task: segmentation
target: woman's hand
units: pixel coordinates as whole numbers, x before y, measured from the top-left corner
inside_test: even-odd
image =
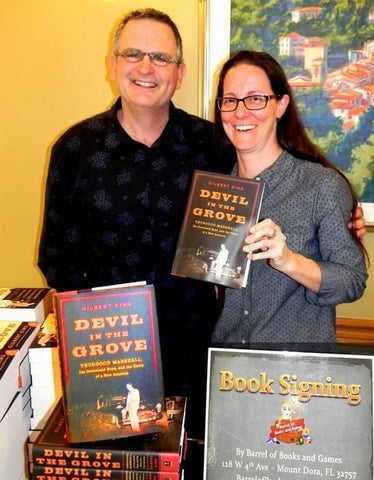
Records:
[[[249,235],[245,239],[245,245],[243,249],[251,260],[268,259],[271,266],[277,269],[281,269],[283,264],[284,264],[292,253],[287,246],[286,237],[282,232],[281,227],[270,219],[266,219],[252,226],[249,231]]]
[[[307,258],[300,254],[292,251],[287,245],[287,240],[280,226],[270,219],[266,219],[250,227],[248,236],[245,239],[245,244],[243,248],[250,260],[256,260],[267,259],[270,265],[275,269],[285,274],[305,287],[316,293],[319,291],[321,282],[321,271],[319,266],[314,260]]]
[[[366,228],[365,224],[365,220],[363,210],[360,206],[357,206],[356,210],[352,213],[351,214],[351,219],[348,225],[349,228],[355,231],[355,234],[362,244],[364,243],[364,238],[367,231]]]

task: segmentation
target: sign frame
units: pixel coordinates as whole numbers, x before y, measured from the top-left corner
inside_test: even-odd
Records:
[[[210,348],[208,356],[208,372],[205,439],[204,452],[204,480],[252,479],[257,480],[292,480],[328,478],[332,480],[373,480],[373,356],[365,355],[331,354],[257,350]]]

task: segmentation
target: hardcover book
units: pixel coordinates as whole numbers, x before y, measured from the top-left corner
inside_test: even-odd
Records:
[[[185,421],[186,401],[185,397],[166,398],[167,421],[162,427],[160,431],[153,434],[82,444],[69,444],[66,439],[65,420],[62,402],[58,402],[41,433],[37,438],[32,447],[32,458],[33,468],[35,472],[42,468],[61,466],[68,468],[89,469],[106,473],[99,476],[104,478],[116,471],[122,473],[127,471],[153,473],[179,473],[183,459],[185,440]]]
[[[0,288],[0,320],[29,321],[37,321],[38,323],[42,323],[49,312],[51,307],[51,289],[47,288]]]
[[[0,386],[2,394],[0,397],[0,423],[14,397],[18,391],[18,366],[13,356],[8,356],[5,351],[0,351]]]
[[[17,392],[23,390],[23,382],[21,365],[28,352],[29,346],[37,334],[40,325],[36,322],[32,322],[0,321],[0,386],[1,390],[0,399],[0,419],[2,418]]]
[[[124,470],[109,470],[93,469],[70,467],[44,466],[37,466],[33,468],[33,480],[45,480],[50,478],[56,480],[97,480],[104,478],[107,480],[180,480],[180,476],[179,472],[151,472]]]
[[[63,292],[54,294],[59,337],[59,346],[67,436],[69,443],[86,442],[147,434],[158,431],[166,421],[163,380],[157,316],[154,289],[152,285],[133,287],[110,287],[77,292]]]
[[[37,336],[30,346],[29,354],[30,364],[36,363],[42,365],[49,365],[53,362],[58,362],[58,355],[56,355],[58,345],[57,328],[57,322],[55,313],[50,312],[42,324]]]
[[[50,412],[62,394],[60,364],[59,360],[56,315],[50,312],[43,323],[37,336],[31,345],[29,351],[29,365],[32,381],[31,390],[30,388],[32,408],[31,428],[41,430]]]
[[[243,251],[244,241],[250,227],[258,221],[264,186],[260,181],[196,170],[194,174],[190,190],[172,269],[172,274],[207,281],[234,288],[246,287],[249,271],[250,262]]]
[[[28,421],[30,410],[24,404],[25,401],[21,392],[17,392],[13,398],[5,414],[0,422],[0,436],[1,440],[0,457],[0,466],[1,464],[0,476],[1,480],[25,478],[26,473],[25,463],[24,446],[27,439],[28,429]]]

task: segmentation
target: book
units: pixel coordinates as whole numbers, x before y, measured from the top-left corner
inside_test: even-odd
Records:
[[[154,288],[151,284],[134,287],[114,286],[92,290],[69,292],[59,292],[54,295],[59,336],[59,349],[61,365],[62,393],[66,419],[67,438],[70,443],[86,442],[147,434],[158,431],[166,420],[163,380],[157,312]]]
[[[31,388],[32,417],[30,426],[32,430],[41,430],[45,424],[47,418],[55,404],[62,396],[61,374],[58,351],[57,343],[54,339],[47,342],[44,347],[38,346],[34,348],[35,342],[30,346],[29,355],[31,379],[32,383]],[[49,337],[43,335],[44,339]]]
[[[36,321],[41,324],[51,309],[51,288],[29,288],[0,288],[0,320],[31,321]]]
[[[41,325],[35,322],[0,321],[0,386],[1,390],[0,401],[0,419],[2,418],[17,392],[24,391],[30,382],[26,377],[29,375],[28,360],[24,358],[27,356],[29,347]]]
[[[32,408],[31,429],[41,429],[45,423],[46,415],[56,403],[62,395],[61,376],[58,350],[57,323],[55,312],[51,312],[47,316],[40,329],[36,337],[30,346],[29,351],[29,365],[32,383],[31,388],[31,398]]]
[[[42,324],[40,329],[35,339],[30,346],[29,354],[30,358],[30,364],[40,363],[47,366],[53,362],[59,362],[58,351],[57,324],[56,315],[54,312],[50,312],[46,317]]]
[[[18,389],[7,408],[0,421],[0,458],[1,472],[0,477],[1,479],[26,478],[28,470],[25,460],[25,445],[27,441],[30,422],[31,411],[30,392],[30,387],[21,388],[23,389]],[[27,355],[23,362],[27,362]],[[6,393],[1,391],[2,394]]]
[[[258,221],[264,188],[264,184],[260,181],[196,170],[193,177],[171,272],[174,275],[207,281],[234,288],[246,287],[249,271],[250,262],[243,250],[244,240],[250,227]]]
[[[33,430],[40,431],[44,426],[51,411],[61,397],[61,389],[60,382],[52,379],[49,386],[40,386],[32,385],[30,390],[32,409],[32,415],[30,421],[30,429]]]
[[[32,447],[32,459],[33,469],[41,467],[53,467],[57,466],[114,471],[161,472],[166,473],[179,472],[183,463],[184,450],[186,441],[185,428],[185,416],[187,401],[186,397],[172,397],[165,399],[168,420],[159,432],[153,434],[82,444],[69,444],[66,438],[65,418],[62,401],[58,402],[40,435],[36,438]]]
[[[10,355],[6,347],[7,344],[14,334],[20,328],[21,322],[4,322],[0,322],[0,385],[1,389],[0,402],[0,419],[2,418],[15,395],[18,390],[18,364],[15,360],[14,355]]]
[[[103,478],[107,480],[180,480],[180,472],[147,472],[126,470],[92,469],[71,467],[43,466],[35,466],[33,469],[33,480],[45,480],[51,478],[55,480],[99,480]]]
[[[26,475],[26,470],[24,448],[28,433],[28,429],[30,410],[28,405],[24,405],[24,399],[20,391],[17,391],[0,422],[0,457],[1,471],[0,478],[5,480],[8,479],[19,478],[21,474]]]

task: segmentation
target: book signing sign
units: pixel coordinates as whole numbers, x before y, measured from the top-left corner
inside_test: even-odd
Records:
[[[367,356],[258,351],[226,349],[209,349],[207,410],[204,461],[204,480],[315,480],[320,479],[343,480],[373,480],[373,357]]]

